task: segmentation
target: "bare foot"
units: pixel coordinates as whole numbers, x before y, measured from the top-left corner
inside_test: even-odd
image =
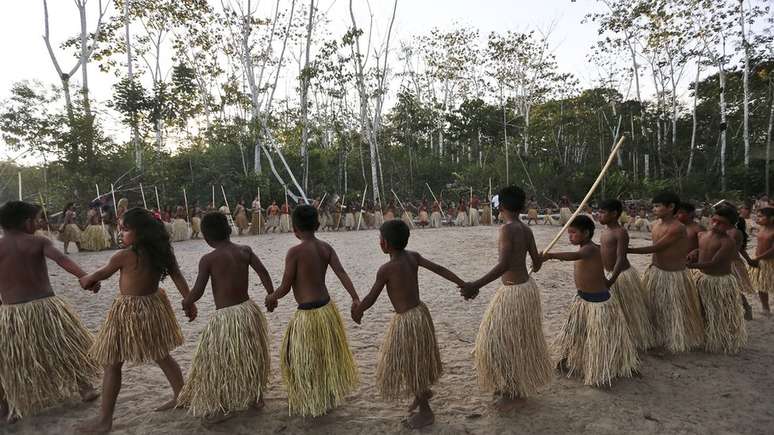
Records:
[[[202,423],[208,425],[214,425],[225,421],[231,418],[232,414],[228,413],[219,412],[214,414],[202,417]]]
[[[418,398],[417,396],[407,410],[410,412],[416,410],[419,405],[421,400],[427,400],[431,399],[434,395],[433,391],[432,390],[428,390],[425,394],[423,398]]]
[[[408,428],[413,429],[418,429],[434,424],[434,415],[431,411],[426,413],[424,412],[420,412],[412,414],[408,417],[402,420],[402,424]]]
[[[98,418],[86,421],[84,424],[77,426],[75,433],[101,434],[109,433],[112,428],[112,420],[107,422],[102,421]]]
[[[92,387],[88,387],[88,388],[81,390],[80,393],[83,402],[91,402],[95,400],[99,397],[101,393],[97,390]]]
[[[498,412],[502,413],[506,413],[511,412],[524,405],[526,399],[519,397],[512,398],[504,395],[495,401],[493,406]]]
[[[160,412],[170,410],[176,407],[177,403],[177,397],[173,398],[169,401],[154,409],[155,412]]]

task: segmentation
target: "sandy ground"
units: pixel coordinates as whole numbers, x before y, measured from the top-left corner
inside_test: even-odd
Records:
[[[759,301],[753,301],[755,319],[748,323],[750,339],[747,348],[738,356],[713,355],[697,352],[664,357],[642,354],[642,377],[618,380],[611,388],[596,389],[557,374],[553,383],[511,415],[499,415],[490,407],[492,398],[477,387],[471,353],[479,322],[496,286],[488,285],[474,302],[464,302],[453,285],[424,270],[420,276],[422,298],[434,316],[445,372],[436,388],[432,405],[436,413],[436,424],[422,433],[571,433],[772,433],[774,421],[774,377],[770,366],[774,360],[774,319],[762,317]],[[177,433],[296,433],[305,432],[346,434],[410,432],[399,424],[408,403],[387,403],[380,401],[374,386],[378,350],[392,312],[385,292],[358,327],[348,317],[349,298],[330,272],[328,281],[332,296],[342,310],[350,342],[361,376],[360,387],[342,407],[319,419],[288,417],[286,397],[279,373],[278,346],[294,305],[291,295],[282,300],[276,312],[267,314],[270,328],[273,371],[264,411],[242,413],[220,425],[207,427],[181,409],[157,414],[151,410],[172,393],[160,369],[152,365],[126,367],[115,416],[114,432],[122,434]],[[414,231],[408,247],[452,269],[464,279],[478,278],[495,263],[497,230],[491,227]],[[361,296],[369,290],[378,267],[387,259],[378,248],[378,233],[372,230],[353,233],[324,233],[319,236],[334,246]],[[574,293],[571,263],[550,262],[535,277],[542,291],[544,327],[549,343],[559,331]],[[89,329],[97,330],[117,291],[117,276],[103,284],[103,289],[97,296],[80,290],[73,278],[54,266],[50,267],[55,291],[74,306]],[[73,433],[75,424],[97,413],[98,403],[83,404],[76,399],[9,427],[0,427],[0,432],[14,434]],[[180,295],[166,284],[187,342],[172,353],[187,373],[198,336],[215,307],[208,291],[199,304],[199,319],[188,324],[179,308]],[[292,234],[238,237],[237,242],[251,245],[267,266],[276,286],[281,278],[285,251],[296,242]],[[190,284],[194,282],[199,257],[210,248],[201,240],[174,244],[181,266]],[[110,252],[72,254],[89,272],[107,262]],[[558,228],[535,226],[538,247],[545,246]],[[262,302],[264,293],[256,276],[251,277],[252,298]],[[647,256],[634,256],[633,263],[641,272],[648,263]],[[642,236],[633,235],[634,246],[646,243]],[[564,237],[557,248],[569,249]]]

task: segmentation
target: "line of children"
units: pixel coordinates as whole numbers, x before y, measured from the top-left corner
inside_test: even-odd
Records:
[[[422,266],[458,285],[464,298],[475,298],[482,287],[501,277],[502,283],[486,310],[477,334],[474,359],[481,388],[495,393],[497,410],[508,411],[552,380],[554,367],[543,332],[540,293],[525,264],[529,253],[534,272],[548,259],[575,261],[576,296],[566,322],[554,344],[560,368],[579,375],[587,385],[609,385],[615,377],[630,377],[640,368],[637,350],[660,344],[675,352],[704,342],[708,351],[736,353],[747,339],[740,310],[729,309],[739,292],[730,268],[737,246],[727,234],[736,218],[722,209],[713,216],[712,231],[699,237],[697,260],[686,263],[686,229],[673,218],[679,199],[668,193],[656,195],[654,211],[661,219],[654,227],[653,247],[628,248],[628,236],[618,223],[622,207],[619,201],[604,201],[599,219],[607,226],[600,247],[593,243],[594,222],[585,215],[572,220],[568,235],[578,252],[539,254],[531,229],[517,218],[524,207],[525,193],[517,187],[507,187],[498,194],[504,223],[499,234],[499,261],[492,270],[476,281],[465,283],[452,272],[406,249],[410,231],[402,220],[388,221],[380,229],[382,251],[390,255],[390,261],[380,268],[370,293],[361,302],[334,249],[314,236],[320,222],[315,206],[298,206],[292,213],[294,231],[300,243],[288,251],[281,285],[274,292],[268,272],[249,247],[231,244],[229,224],[221,213],[209,213],[202,221],[202,234],[214,250],[201,259],[196,283],[191,293],[181,274],[164,225],[143,209],[127,210],[122,221],[125,249],[115,254],[107,265],[89,276],[55,249],[49,240],[31,235],[38,209],[26,203],[9,203],[0,210],[0,223],[8,234],[0,242],[0,271],[24,268],[36,273],[0,283],[0,330],[13,327],[16,315],[37,319],[23,343],[0,335],[0,352],[16,351],[20,359],[0,360],[0,384],[5,391],[2,411],[16,418],[63,399],[62,393],[80,390],[84,399],[96,397],[87,381],[98,363],[104,367],[102,404],[99,417],[82,428],[91,431],[109,431],[120,386],[122,362],[158,362],[173,389],[173,399],[159,408],[187,407],[192,414],[217,421],[234,411],[263,406],[262,396],[270,373],[268,330],[265,317],[248,295],[248,269],[256,271],[268,294],[264,302],[270,313],[292,288],[298,307],[283,336],[280,359],[290,415],[319,416],[338,406],[358,385],[358,374],[338,309],[331,300],[324,278],[330,266],[352,298],[351,318],[358,323],[385,287],[395,312],[382,345],[376,373],[378,390],[387,401],[413,395],[407,426],[417,428],[432,424],[431,389],[443,373],[432,317],[419,296],[417,269]],[[83,288],[97,290],[100,282],[120,270],[120,292],[94,342],[63,302],[39,309],[27,304],[53,298],[43,257],[47,256],[78,277]],[[184,340],[167,297],[158,282],[169,275],[183,297],[183,309],[191,321],[197,316],[196,304],[211,277],[216,310],[201,335],[185,386],[181,370],[169,353]],[[19,361],[51,349],[41,344],[29,345],[45,328],[62,324],[67,327],[44,333],[61,342],[61,349],[46,360],[52,365],[25,379],[53,378],[56,391],[33,390],[18,382]],[[774,262],[774,208],[759,211],[760,234],[756,260]],[[627,252],[654,253],[653,264],[646,274],[647,299],[626,256]],[[698,306],[699,294],[685,271],[686,265],[703,271],[699,283],[706,323]],[[762,267],[754,276],[755,288],[768,290],[774,277]],[[648,301],[651,305],[654,336],[647,321]],[[701,327],[697,334],[692,329],[695,314]]]

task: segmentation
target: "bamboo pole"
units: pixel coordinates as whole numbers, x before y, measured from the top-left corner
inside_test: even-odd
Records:
[[[18,172],[18,187],[19,201],[22,201],[23,199],[22,186],[22,179],[21,172]]]
[[[470,190],[469,200],[468,207],[468,214],[469,226],[472,226],[472,217],[471,212],[472,208],[472,205],[473,189],[471,185]]]
[[[391,188],[391,191],[395,197],[399,204],[403,210],[404,215],[405,214],[407,213],[405,208],[395,192]],[[414,229],[413,221],[411,220],[409,220],[412,229],[413,227]]]
[[[623,135],[611,152],[606,162],[594,183],[591,187],[578,207],[564,226],[555,236],[542,252],[543,255],[550,251],[580,212],[581,212],[596,189],[603,179],[607,171],[611,165],[625,139]]]
[[[212,188],[212,202],[211,202],[213,210],[216,210],[217,208],[215,204],[215,187],[213,183]]]
[[[116,219],[118,219],[117,212],[117,204],[115,195],[115,191],[114,186],[111,182],[111,193],[114,205],[114,210],[116,217]]]
[[[188,228],[190,229],[191,225],[191,220],[189,212],[189,208],[188,204],[187,195],[185,188],[183,188],[184,200],[185,205]]]
[[[327,192],[325,192],[321,200],[318,204],[316,208],[319,210],[321,207],[324,201],[327,196]]]
[[[363,213],[363,209],[367,190],[368,186],[367,184],[364,190],[363,195],[361,202],[361,208],[359,212],[358,221],[358,223],[356,231],[359,231],[361,225]]]
[[[224,202],[229,214],[231,214],[230,206],[228,202],[224,187],[223,185],[220,185],[224,201]]]
[[[51,232],[50,224],[48,220],[46,207],[45,202],[41,193],[40,192],[38,193],[41,204],[43,214],[46,221],[47,226],[47,230],[50,236]]]
[[[148,210],[146,199],[142,183],[140,183],[140,189],[143,202],[143,205],[146,210]]]
[[[335,231],[338,231],[342,215],[344,212],[344,206],[346,195],[346,191],[342,197],[341,204],[338,215]]]
[[[439,202],[434,194],[428,183],[425,183],[430,192],[433,197],[434,201],[438,204],[438,206],[443,218],[445,219],[446,217],[443,207],[440,201]]]
[[[99,201],[101,197],[98,184],[95,184],[97,196],[97,201],[99,217],[101,225],[103,232],[103,236],[105,233],[109,235],[105,227],[104,221],[102,218],[102,209],[100,205],[99,206]]]
[[[160,203],[157,186],[154,185],[154,188],[157,205],[157,210],[159,214],[161,214],[161,210]]]

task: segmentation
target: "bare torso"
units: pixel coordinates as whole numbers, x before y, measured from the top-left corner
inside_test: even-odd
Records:
[[[119,288],[121,295],[136,296],[146,296],[155,293],[159,288],[160,278],[160,274],[153,272],[149,274],[149,268],[143,264],[146,260],[140,257],[129,247],[115,254],[117,260],[120,266]]]
[[[46,258],[44,254],[46,239],[28,234],[17,232],[7,232],[4,237],[0,238],[0,277],[0,299],[3,304],[17,304],[51,296],[54,294],[49,280]]]
[[[691,250],[689,241],[686,232],[685,226],[675,219],[665,223],[661,220],[657,221],[653,226],[652,231],[652,239],[654,243],[658,242],[661,238],[666,237],[668,233],[673,232],[678,236],[678,240],[664,250],[652,254],[652,264],[662,270],[669,271],[679,271],[685,269],[686,257]]]
[[[621,241],[625,242],[628,247],[628,234],[623,227],[619,226],[615,228],[608,228],[601,234],[600,241],[600,250],[605,271],[613,271],[618,260],[619,255],[623,255],[622,259],[623,263],[621,271],[627,270],[630,266],[627,255],[625,250],[621,253],[618,248]]]
[[[382,271],[388,276],[387,283],[387,292],[394,309],[398,313],[403,313],[415,307],[420,304],[418,281],[418,263],[416,252],[404,251],[398,254],[382,267]]]
[[[574,280],[577,289],[586,293],[600,293],[608,290],[607,287],[603,270],[603,265],[601,251],[600,247],[592,242],[589,242],[579,249],[588,251],[588,256],[574,262]]]
[[[249,285],[249,269],[251,257],[251,251],[249,247],[231,243],[228,245],[220,248],[202,257],[209,269],[214,300],[217,309],[240,304],[249,299],[248,289]]]
[[[718,254],[722,260],[719,263],[709,267],[704,267],[700,270],[707,275],[727,275],[732,273],[732,260],[738,256],[735,241],[725,234],[719,234],[713,231],[707,231],[699,234],[698,240],[699,246],[699,255],[698,259],[699,263],[703,263],[711,261]]]
[[[692,252],[693,250],[698,249],[698,234],[705,230],[699,224],[694,221],[689,223],[690,224],[685,225],[686,229],[686,233],[689,244],[689,248],[688,252]]]
[[[772,244],[774,241],[774,231],[768,228],[762,227],[757,234],[756,241],[757,239],[756,252],[756,259],[768,259],[760,256],[762,255],[771,248]]]
[[[325,281],[327,271],[332,255],[332,249],[328,244],[317,239],[313,238],[304,241],[290,249],[287,254],[295,259],[295,278],[292,284],[293,293],[298,304],[309,303],[324,300],[330,297]]]
[[[511,249],[510,262],[507,266],[507,270],[502,276],[502,282],[507,285],[520,284],[526,282],[529,277],[525,259],[531,244],[534,244],[534,237],[532,232],[527,225],[520,221],[515,220],[504,225],[500,231],[500,243],[502,243],[502,238],[508,238],[510,243]]]

